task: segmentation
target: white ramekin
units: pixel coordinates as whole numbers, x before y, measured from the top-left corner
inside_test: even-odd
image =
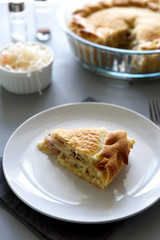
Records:
[[[48,49],[51,53],[52,57],[48,64],[43,67],[43,68],[36,70],[28,72],[29,71],[24,72],[20,72],[12,71],[6,69],[0,65],[0,83],[3,88],[12,93],[17,94],[30,94],[39,92],[41,94],[43,89],[44,90],[47,86],[48,87],[51,82],[52,78],[52,67],[54,59],[54,55],[52,49],[45,45],[37,43],[33,43],[33,44],[37,44],[42,46],[43,47]],[[7,48],[8,47],[4,48],[7,49]]]

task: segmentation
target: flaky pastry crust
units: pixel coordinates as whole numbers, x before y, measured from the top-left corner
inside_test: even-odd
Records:
[[[77,176],[84,179],[88,182],[102,189],[108,185],[118,173],[122,168],[123,166],[128,164],[128,158],[130,151],[136,141],[127,137],[127,132],[120,130],[113,132],[109,132],[102,128],[79,128],[77,129],[59,129],[55,130],[45,137],[43,141],[38,143],[38,149],[44,153],[55,158],[60,164],[72,172]]]

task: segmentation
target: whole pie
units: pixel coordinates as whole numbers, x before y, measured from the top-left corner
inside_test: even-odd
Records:
[[[134,144],[135,140],[128,137],[126,131],[119,130],[112,132],[107,131],[103,128],[97,128],[88,128],[66,129],[57,129],[48,134],[42,141],[38,143],[38,149],[54,159],[56,159],[59,164],[63,166],[69,170],[77,176],[98,187],[102,189],[108,185],[124,166],[128,164],[128,158],[130,151]]]
[[[136,50],[149,50],[160,49],[160,4],[158,0],[153,1],[143,0],[102,0],[95,3],[85,4],[82,8],[76,9],[73,13],[69,22],[69,28],[74,32],[81,37],[86,39],[92,42],[111,47],[118,48]]]

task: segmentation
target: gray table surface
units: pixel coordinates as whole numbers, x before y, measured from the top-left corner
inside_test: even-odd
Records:
[[[89,96],[93,97],[102,102],[114,104],[126,107],[139,113],[149,118],[148,101],[154,98],[160,99],[160,80],[141,81],[137,81],[131,84],[125,81],[115,80],[97,75],[81,67],[77,61],[76,61],[68,43],[65,35],[58,25],[56,12],[58,4],[52,4],[51,24],[52,36],[51,40],[46,43],[54,50],[55,55],[55,59],[53,67],[52,85],[44,91],[42,95],[36,94],[22,96],[11,94],[0,87],[0,156],[2,156],[6,144],[10,136],[14,131],[21,124],[27,119],[37,113],[48,108],[68,103],[73,103],[81,101]],[[160,239],[160,201],[147,210],[135,216],[130,218],[108,238],[111,240],[122,239],[135,239],[156,240]],[[36,240],[39,238],[34,234],[25,226],[16,219],[1,206],[0,207],[0,232],[3,240],[26,240],[31,239]],[[7,7],[6,3],[0,2],[0,30],[1,34],[0,43],[1,48],[9,44],[10,44],[9,27]],[[32,4],[26,6],[27,10],[28,26],[28,41],[36,41],[35,37],[34,14]]]

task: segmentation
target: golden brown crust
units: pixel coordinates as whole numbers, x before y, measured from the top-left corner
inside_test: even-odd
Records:
[[[112,0],[108,1],[104,0],[100,0],[100,1],[102,5],[102,7],[109,8],[113,6],[113,1]]]
[[[127,136],[127,132],[123,131],[118,131],[114,132],[110,132],[107,136],[107,138],[105,143],[102,149],[99,154],[99,156],[104,157],[102,158],[112,159],[112,158],[115,154],[117,158],[118,155],[120,155],[122,156],[121,159],[124,164],[128,164],[128,145]]]
[[[130,0],[129,3],[134,6],[141,7],[146,7],[147,3],[147,1],[145,0]]]
[[[124,164],[128,165],[128,156],[130,151],[130,147],[133,147],[133,145],[129,147],[128,144],[127,136],[127,132],[123,131],[118,131],[114,132],[110,132],[107,137],[106,141],[102,149],[97,156],[102,158],[102,160],[98,162],[95,166],[97,170],[104,172],[107,171],[107,174],[109,174],[109,176],[107,180],[108,182],[112,181],[112,180],[117,174],[120,171]]]
[[[149,41],[153,41],[160,38],[160,31],[157,29],[160,29],[160,2],[157,0],[150,1],[146,0],[105,0],[92,4],[88,4],[84,5],[81,9],[77,9],[73,14],[70,21],[69,26],[70,29],[80,36],[92,42],[112,47],[127,48],[141,50],[139,46],[141,44]],[[116,27],[112,24],[116,23]],[[124,24],[126,26],[124,29]]]
[[[160,7],[158,3],[154,2],[150,1],[152,2],[148,2],[147,4],[148,8],[149,8],[154,11],[158,11]]]
[[[95,32],[88,29],[81,29],[78,31],[79,35],[88,40],[92,42],[97,43],[101,42],[102,40],[99,35],[95,33]]]
[[[114,5],[117,6],[129,6],[129,1],[127,0],[114,0]]]
[[[102,128],[78,128],[76,129],[58,129],[54,131],[51,133],[51,137],[54,137],[66,142],[75,149],[79,151],[79,153],[83,152],[86,154],[94,155],[94,154],[98,152],[104,142],[103,142],[107,135],[108,134],[107,131]]]

